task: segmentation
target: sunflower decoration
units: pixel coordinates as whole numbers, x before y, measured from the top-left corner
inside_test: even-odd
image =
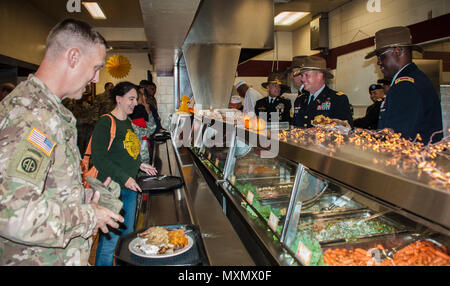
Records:
[[[119,55],[112,55],[106,62],[106,67],[109,74],[113,77],[118,79],[126,77],[131,69],[131,65],[129,61],[125,56]]]

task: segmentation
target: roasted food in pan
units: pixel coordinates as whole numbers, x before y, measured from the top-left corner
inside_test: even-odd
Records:
[[[331,249],[327,249],[324,254],[324,263],[331,266],[450,266],[450,257],[445,246],[440,247],[429,241],[417,241],[400,250],[393,255],[393,259],[388,259],[380,263],[376,261],[376,259],[371,257],[370,253],[370,249],[357,248],[353,249],[339,248]],[[379,249],[384,249],[383,245],[379,244],[375,247]]]

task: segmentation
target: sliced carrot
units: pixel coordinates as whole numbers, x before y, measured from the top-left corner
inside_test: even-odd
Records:
[[[449,260],[450,258],[449,256],[445,254],[438,250],[437,249],[434,253],[438,256],[444,259],[445,260]]]

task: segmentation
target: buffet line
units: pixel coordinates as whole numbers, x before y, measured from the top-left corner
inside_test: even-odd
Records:
[[[253,231],[272,233],[273,244],[280,244],[283,249],[282,254],[272,254],[284,265],[450,265],[450,257],[447,248],[450,244],[450,164],[448,151],[450,139],[446,138],[436,144],[424,146],[421,142],[410,142],[387,130],[375,132],[359,129],[355,130],[321,122],[310,129],[279,129],[235,115],[233,121],[217,112],[211,116],[195,116],[179,115],[172,119],[171,130],[173,143],[179,145],[182,140],[189,142],[188,147],[201,164],[206,167],[223,192],[246,213],[245,219],[262,222],[264,227]]]

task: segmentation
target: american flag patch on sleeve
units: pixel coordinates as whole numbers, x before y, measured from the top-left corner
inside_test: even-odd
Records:
[[[56,143],[52,140],[49,137],[39,130],[35,128],[33,128],[28,137],[27,140],[28,141],[41,150],[46,154],[50,156],[53,151],[53,150],[56,145]]]

